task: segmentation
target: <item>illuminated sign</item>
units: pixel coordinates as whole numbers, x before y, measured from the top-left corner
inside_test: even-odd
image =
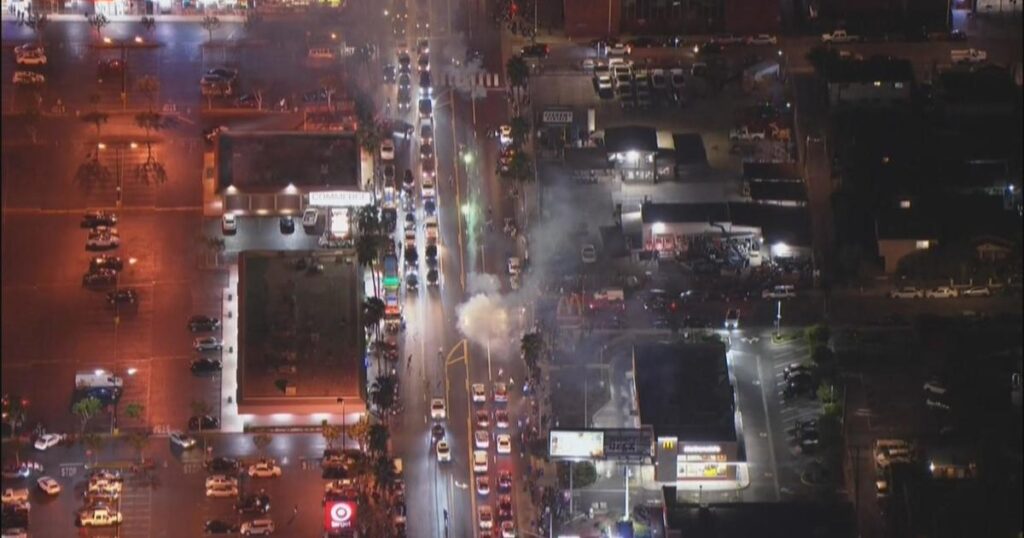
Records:
[[[355,519],[356,509],[355,503],[343,501],[333,501],[326,504],[324,508],[324,528],[328,531],[352,527]]]
[[[716,454],[722,451],[721,447],[718,445],[684,445],[683,449],[683,453],[700,454]]]
[[[604,432],[600,431],[560,430],[551,430],[549,440],[549,455],[554,458],[583,459],[600,459],[604,457]]]
[[[548,124],[571,124],[573,121],[573,112],[570,110],[546,110],[542,112],[542,122]]]
[[[309,201],[309,205],[321,207],[361,207],[372,204],[373,198],[371,193],[362,191],[339,191],[324,191],[310,192],[308,196]]]

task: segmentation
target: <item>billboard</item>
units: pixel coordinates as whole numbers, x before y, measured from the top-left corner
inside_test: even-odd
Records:
[[[549,438],[549,454],[552,458],[575,459],[602,459],[604,455],[604,431],[596,430],[551,430]]]
[[[348,501],[329,501],[324,507],[324,529],[327,531],[333,531],[352,527],[355,521],[356,509],[356,503]]]
[[[309,206],[328,207],[362,207],[373,203],[373,198],[372,193],[361,191],[348,191],[337,190],[333,191],[317,191],[308,193]]]

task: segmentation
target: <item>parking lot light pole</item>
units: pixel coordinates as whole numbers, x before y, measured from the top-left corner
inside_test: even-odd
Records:
[[[781,326],[781,318],[782,320],[781,307],[782,302],[781,299],[777,301],[777,309],[775,321],[775,334],[776,338],[780,338]]]
[[[347,442],[346,435],[346,423],[347,425],[345,410],[345,397],[338,397],[337,402],[341,404],[342,424],[342,450],[344,451],[346,447]]]

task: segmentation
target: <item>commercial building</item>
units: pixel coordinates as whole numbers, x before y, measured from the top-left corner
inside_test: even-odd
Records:
[[[727,363],[725,346],[721,343],[658,343],[638,343],[633,349],[633,391],[641,425],[652,429],[655,440],[655,480],[662,482],[697,480],[736,480],[740,453],[735,426],[735,398]]]
[[[366,411],[365,378],[365,346],[360,315],[364,287],[361,268],[353,256],[333,251],[246,251],[239,254],[238,285],[238,357],[236,398],[239,415],[245,423],[254,416],[270,416],[283,424],[304,422],[288,420],[291,415],[350,415]]]
[[[762,538],[827,537],[834,538],[852,538],[858,535],[854,511],[849,503],[806,502],[781,502],[695,503],[678,500],[675,488],[664,487],[664,525],[666,538],[744,538],[755,536]]]
[[[866,59],[841,59],[830,63],[823,75],[827,82],[830,106],[846,105],[857,106],[889,106],[897,104],[906,104],[910,103],[914,80],[912,64],[908,60],[884,57],[873,57]]]

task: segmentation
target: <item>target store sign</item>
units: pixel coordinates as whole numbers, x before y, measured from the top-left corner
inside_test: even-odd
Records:
[[[327,531],[348,528],[352,526],[355,520],[356,506],[355,502],[339,501],[328,502],[325,506],[324,519],[324,527]]]

